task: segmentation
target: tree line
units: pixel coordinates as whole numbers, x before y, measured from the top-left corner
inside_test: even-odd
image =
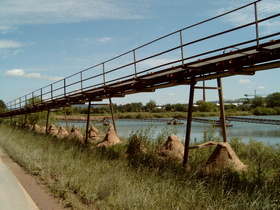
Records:
[[[262,97],[258,96],[253,99],[249,99],[241,105],[236,106],[232,104],[225,106],[226,111],[230,112],[241,111],[249,111],[253,114],[258,115],[276,115],[280,114],[280,92],[277,92],[270,94],[266,97]],[[166,104],[159,107],[154,100],[150,100],[148,103],[144,104],[140,102],[129,103],[122,105],[113,104],[112,107],[116,113],[137,112],[152,112],[156,113],[167,112],[188,112],[188,105],[179,103],[175,104]],[[193,112],[219,112],[219,106],[215,104],[210,102],[206,102],[202,100],[198,100],[193,108]],[[74,106],[58,110],[58,114],[74,115],[81,114],[87,114],[88,110],[87,107]],[[110,113],[110,107],[107,105],[100,106],[93,106],[90,110],[91,114],[103,114]],[[4,102],[0,99],[0,112],[6,111],[6,106]],[[30,103],[34,100],[29,100]]]
[[[258,96],[253,99],[249,99],[242,104],[237,106],[233,104],[229,104],[225,105],[225,110],[228,112],[247,111],[253,114],[258,115],[280,115],[280,92],[276,92],[265,97],[260,97]],[[116,113],[139,112],[150,112],[154,113],[171,112],[188,112],[188,105],[179,103],[175,104],[166,104],[159,107],[154,100],[150,100],[148,103],[144,104],[140,102],[134,103],[129,103],[122,105],[113,104],[113,108]],[[193,108],[193,112],[219,112],[219,106],[215,104],[210,102],[206,102],[202,100],[198,100]],[[80,107],[70,107],[65,109],[68,115],[77,114],[87,114],[88,109]],[[106,106],[95,107],[91,107],[90,111],[92,115],[93,114],[103,114],[110,113],[110,107],[105,105]]]

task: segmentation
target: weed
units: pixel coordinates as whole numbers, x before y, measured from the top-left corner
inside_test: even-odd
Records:
[[[202,171],[207,159],[214,148],[207,148],[190,151],[190,170],[186,173],[180,163],[176,164],[169,162],[158,164],[155,158],[156,149],[162,140],[155,141],[151,139],[153,129],[139,131],[133,134],[140,136],[148,150],[146,154],[141,155],[133,162],[123,156],[127,148],[126,143],[105,149],[93,149],[89,146],[85,146],[77,142],[53,139],[49,136],[41,135],[0,124],[0,146],[6,150],[13,158],[31,173],[41,178],[52,191],[54,195],[64,200],[65,206],[75,209],[195,209],[279,209],[280,183],[280,147],[276,145],[265,145],[252,140],[247,144],[242,143],[241,139],[232,139],[230,143],[240,159],[250,167],[247,172],[237,172],[229,170],[219,175],[205,175]],[[166,130],[164,134],[170,134]],[[163,139],[163,135],[159,139]]]

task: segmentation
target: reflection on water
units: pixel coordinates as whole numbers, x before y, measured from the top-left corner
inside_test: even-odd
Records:
[[[253,123],[235,122],[231,122],[233,127],[227,127],[227,133],[228,139],[236,137],[241,137],[243,142],[248,142],[251,138],[265,143],[274,144],[280,143],[280,126],[278,125],[257,124]],[[168,129],[173,131],[181,140],[185,140],[186,125],[186,121],[181,121],[185,124],[175,125],[167,125],[163,122],[152,122],[133,121],[117,120],[116,123],[118,135],[126,138],[130,136],[132,132],[135,132],[152,126],[151,131],[155,137],[160,133],[165,131]],[[194,122],[192,122],[191,137],[192,144],[195,140],[200,141],[208,137],[204,135],[214,134],[212,136],[216,137],[220,137],[222,140],[222,135],[221,128],[214,128],[209,124]],[[272,119],[276,120],[280,120],[280,115],[276,116],[250,116],[251,118]],[[83,126],[85,125],[77,122],[77,126]],[[215,117],[210,119],[216,119]]]

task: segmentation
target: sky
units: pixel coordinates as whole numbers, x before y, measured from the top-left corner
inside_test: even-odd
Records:
[[[249,3],[254,1],[249,0],[155,0],[26,0],[0,0],[0,99],[6,103],[12,100],[28,94],[33,91],[60,80],[87,68],[103,62],[111,58],[140,46],[157,38]],[[223,92],[225,100],[243,98],[245,94],[252,95],[256,93],[262,96],[276,92],[280,92],[279,80],[280,76],[280,68],[258,72],[253,76],[234,76],[223,79]],[[113,98],[113,103],[122,104],[137,102],[146,103],[153,99],[159,105],[181,103],[188,103],[189,93],[189,86],[178,86],[157,90],[152,93],[142,93],[130,95],[123,98]],[[253,19],[252,10],[244,9],[236,14],[228,16],[183,34],[184,41],[196,39],[206,34],[222,28],[228,29],[239,25]],[[280,0],[264,0],[259,3],[259,18],[268,14],[275,14],[280,12]],[[137,57],[147,56],[155,50],[160,50],[179,40],[176,36],[173,40],[167,40],[143,51],[137,51]],[[272,22],[260,25],[260,35],[279,32],[280,22],[279,18]],[[214,40],[208,44],[184,50],[186,55],[203,51],[208,47],[212,48],[218,46],[220,42]],[[141,64],[142,68],[149,67],[161,61],[167,61],[179,55],[178,51],[168,57],[157,58]],[[253,29],[250,35],[246,32],[223,39],[231,41],[233,37],[238,41],[254,35]],[[206,90],[206,97],[208,101],[218,100],[218,93],[214,90]],[[202,90],[195,90],[195,101],[202,100]],[[216,80],[206,81],[206,86],[216,86]],[[106,69],[119,64],[118,62],[106,65]],[[134,55],[129,55],[124,60],[130,62]],[[99,70],[94,69],[88,73],[96,74]]]

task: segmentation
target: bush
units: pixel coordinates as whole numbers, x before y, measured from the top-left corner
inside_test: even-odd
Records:
[[[270,94],[268,95],[265,100],[266,100],[267,104],[267,106],[272,108],[276,107],[280,107],[280,92],[276,92],[272,94]]]
[[[197,101],[197,103],[198,107],[196,109],[201,112],[214,112],[219,110],[218,106],[212,103],[208,102],[207,102],[200,100],[201,101]]]
[[[276,115],[280,113],[279,111],[280,109],[279,107],[272,108],[258,107],[251,110],[251,112],[255,115]]]
[[[153,108],[151,112],[154,113],[162,113],[167,111],[165,109]]]

